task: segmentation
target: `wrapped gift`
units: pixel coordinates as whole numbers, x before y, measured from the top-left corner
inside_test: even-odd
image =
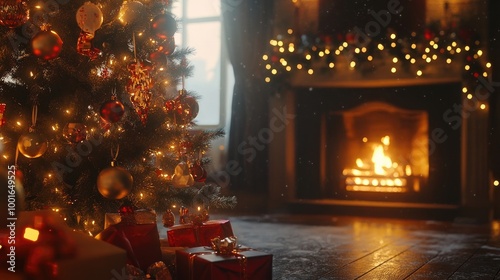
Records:
[[[156,224],[156,218],[157,216],[155,211],[153,210],[141,210],[143,209],[134,211],[134,218],[136,223],[139,224]],[[112,225],[120,223],[122,220],[122,215],[119,213],[106,213],[105,216],[104,229],[105,229]]]
[[[16,248],[15,273],[8,271],[7,268],[0,270],[0,279],[39,279],[41,276],[44,279],[52,279],[67,280],[71,279],[80,280],[96,279],[99,280],[108,280],[114,277],[113,272],[120,272],[126,265],[126,251],[101,241],[95,239],[83,233],[74,231],[65,225],[64,221],[57,214],[52,211],[35,211],[33,212],[21,212],[17,221],[16,228]],[[45,275],[27,275],[27,272],[21,264],[27,264],[32,260],[34,255],[42,256],[48,249],[53,248],[47,237],[42,237],[42,227],[40,227],[40,232],[37,238],[33,238],[26,232],[34,232],[40,223],[49,223],[52,232],[55,231],[59,232],[54,246],[61,246],[55,253],[60,256],[53,261],[45,263],[41,262],[40,267]],[[69,247],[73,248],[70,254],[66,253],[63,254],[60,250],[65,250]],[[24,255],[20,252],[26,244],[29,250]],[[25,237],[35,240],[28,244],[24,242]],[[48,268],[49,266],[51,270],[44,270]],[[4,255],[1,249],[1,255]],[[27,231],[26,228],[32,229]],[[64,237],[62,241],[60,237]]]
[[[169,245],[173,247],[188,247],[211,246],[211,239],[217,237],[221,237],[221,238],[233,236],[232,228],[229,220],[211,220],[213,221],[208,221],[199,226],[192,224],[178,225],[168,228],[167,234]]]
[[[207,247],[196,247],[176,251],[177,273],[178,279],[189,280],[206,280],[210,279],[217,280],[252,279],[256,279],[263,280],[272,279],[272,255],[267,253],[261,252],[247,248],[242,248],[230,254],[219,254]]]
[[[160,245],[159,235],[156,223],[156,214],[154,219],[142,219],[143,215],[141,210],[136,212],[125,217],[123,216],[121,221],[115,224],[110,225],[95,237],[126,250],[127,254],[127,263],[136,266],[145,271],[152,264],[162,260],[162,255]],[[150,214],[144,214],[144,217],[147,216],[151,217]]]

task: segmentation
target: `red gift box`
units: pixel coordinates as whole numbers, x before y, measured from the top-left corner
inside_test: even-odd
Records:
[[[121,222],[110,226],[97,235],[96,238],[107,242],[126,250],[127,252],[127,263],[138,267],[145,271],[151,264],[162,260],[162,256],[159,236],[156,224],[129,224]]]
[[[232,228],[229,220],[215,220],[211,221],[208,221],[199,226],[191,224],[187,225],[177,225],[169,228],[167,231],[168,242],[171,247],[188,247],[211,246],[211,239],[218,237],[223,238],[233,236]]]
[[[177,273],[178,279],[189,280],[207,280],[212,279],[216,280],[255,279],[261,280],[272,279],[272,255],[267,253],[257,251],[246,248],[229,255],[223,255],[217,254],[212,250],[205,247],[197,247],[176,251]]]

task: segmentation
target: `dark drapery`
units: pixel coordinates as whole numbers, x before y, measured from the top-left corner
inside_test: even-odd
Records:
[[[235,80],[232,105],[231,122],[229,133],[228,162],[226,166],[226,171],[231,176],[230,186],[234,189],[243,189],[261,192],[267,190],[267,145],[259,140],[259,133],[268,126],[268,108],[267,104],[269,93],[264,84],[264,77],[259,73],[262,73],[262,56],[271,36],[271,22],[273,1],[267,0],[222,0],[223,21],[229,57],[234,70]]]

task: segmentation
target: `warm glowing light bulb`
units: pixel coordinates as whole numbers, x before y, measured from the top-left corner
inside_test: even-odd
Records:
[[[496,179],[493,183],[494,186],[499,186],[500,184],[500,182],[497,180]]]
[[[390,35],[390,37],[392,40],[396,39],[396,33],[395,35],[394,33]]]
[[[467,96],[467,99],[471,100],[473,97],[473,95],[469,93],[470,94],[467,94],[466,98]]]
[[[277,70],[276,69],[272,69],[271,73],[274,75],[278,74],[277,73]]]
[[[421,76],[422,75],[422,71],[420,70],[418,70],[416,74],[418,75],[416,76]]]
[[[417,45],[413,43],[411,46],[412,49],[416,49]]]
[[[262,58],[264,61],[267,60],[268,60],[268,55],[263,55]]]
[[[303,68],[304,67],[300,64],[297,64],[296,68],[297,66],[297,70],[298,68],[299,70]]]
[[[321,51],[317,54],[321,57],[322,57],[326,54],[322,51]]]
[[[491,68],[491,63],[489,62],[487,62],[486,65],[487,68]]]
[[[332,62],[329,63],[329,68],[334,68],[335,64]]]
[[[397,63],[398,62],[398,58],[396,57],[394,57],[392,61],[394,62],[392,63]]]
[[[384,50],[384,46],[383,45],[379,43],[377,47],[378,47],[379,50]]]
[[[370,54],[367,58],[368,61],[372,61],[373,59],[373,58]]]
[[[313,69],[309,69],[308,72],[309,75],[312,75],[314,73]]]
[[[350,63],[350,67],[353,68],[356,66],[356,62],[355,61],[351,61]]]
[[[39,235],[39,231],[35,229],[28,227],[26,228],[25,229],[24,235],[23,237],[28,240],[35,242],[38,240]]]
[[[449,58],[447,58],[446,61],[447,64],[451,64],[452,60]]]
[[[293,30],[292,29],[288,29],[287,32],[287,33],[291,35],[292,33],[293,35]]]
[[[398,70],[394,67],[392,67],[391,70],[392,73],[396,73],[397,71]]]
[[[469,65],[465,65],[464,69],[467,71],[470,70],[470,66]]]
[[[356,48],[355,51],[355,53],[359,54],[360,53],[360,49],[358,48]]]
[[[312,55],[308,54],[305,56],[306,60],[310,60],[311,58],[311,56]]]
[[[481,110],[485,110],[486,109],[486,105],[485,104],[481,104],[480,107]]]

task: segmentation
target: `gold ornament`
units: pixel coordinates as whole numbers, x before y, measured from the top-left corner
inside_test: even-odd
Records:
[[[193,185],[194,183],[194,179],[190,172],[188,165],[186,162],[180,162],[175,168],[174,170],[174,174],[172,178],[172,183],[174,187],[180,188],[189,187]]]
[[[125,197],[129,193],[132,188],[133,184],[133,178],[131,174],[125,169],[121,167],[114,166],[112,162],[112,166],[101,171],[98,176],[97,182],[97,186],[98,190],[103,197],[110,199],[121,199]]]
[[[144,17],[146,11],[144,6],[141,2],[135,1],[125,1],[121,7],[118,16],[118,20],[124,25],[133,25],[137,23],[137,21]]]
[[[21,154],[28,158],[37,158],[43,155],[47,151],[48,147],[48,142],[46,138],[42,135],[35,132],[36,131],[32,131],[27,133],[20,136],[17,146]]]
[[[48,25],[44,25],[41,29],[31,40],[32,51],[35,56],[42,58],[46,60],[50,60],[55,58],[59,56],[59,55],[62,50],[63,41],[55,31],[52,31]]]

